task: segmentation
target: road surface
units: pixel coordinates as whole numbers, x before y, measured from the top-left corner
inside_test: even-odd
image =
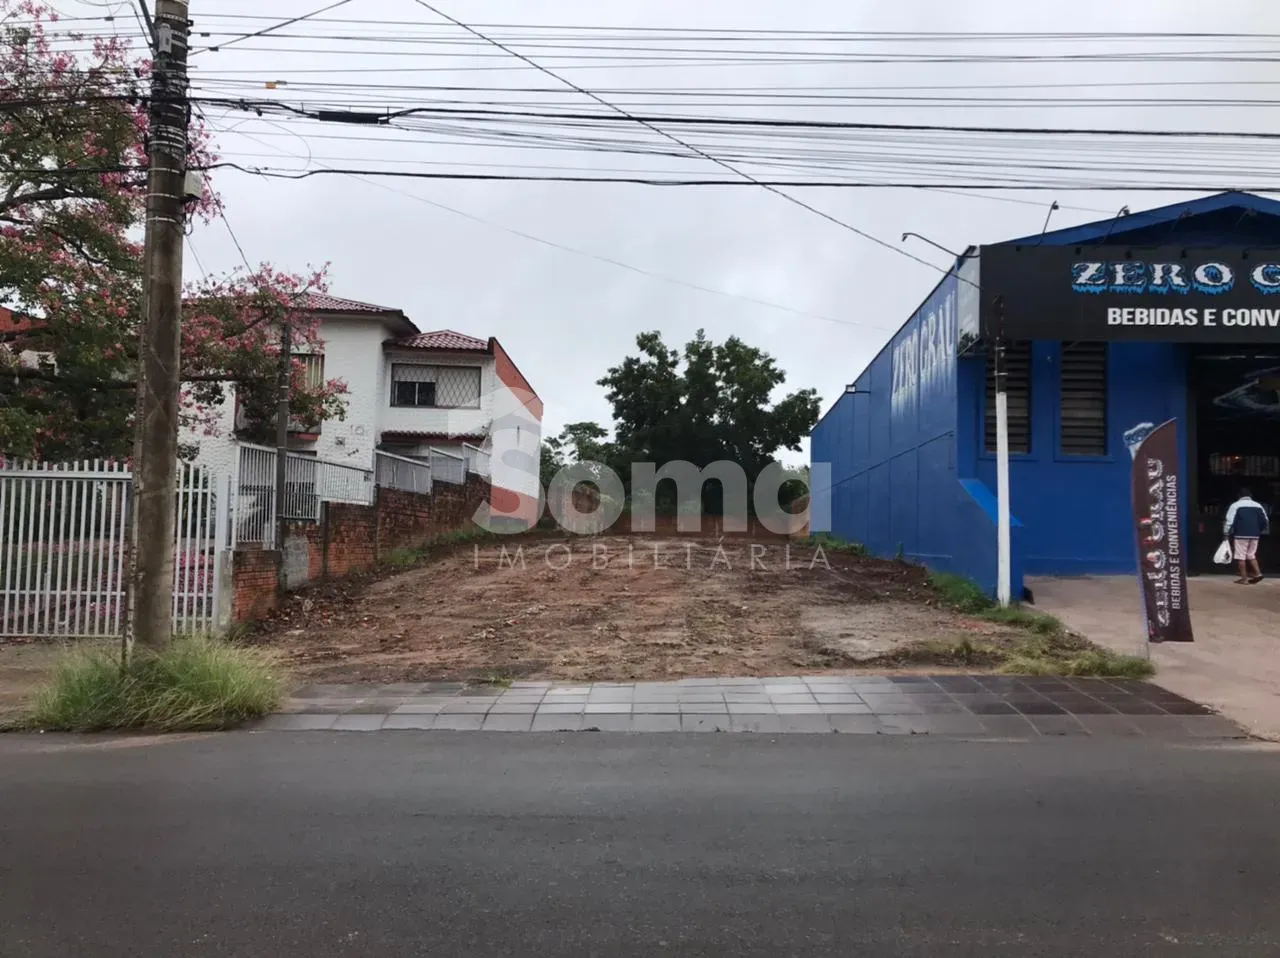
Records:
[[[132,740],[0,736],[0,935],[7,955],[41,958],[79,954],[157,958],[212,956],[610,956],[996,956],[1275,955],[1280,944],[1280,911],[1275,906],[1280,761],[1271,747],[1110,739],[977,743],[902,737],[822,736],[404,733],[275,733]]]

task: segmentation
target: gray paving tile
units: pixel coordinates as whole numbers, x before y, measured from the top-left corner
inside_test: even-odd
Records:
[[[523,714],[532,716],[539,707],[539,703],[535,702],[519,703],[506,703],[500,701],[489,710],[489,715],[513,714],[518,715]]]
[[[340,716],[336,714],[325,714],[307,713],[305,714],[275,714],[266,717],[254,725],[255,729],[270,731],[287,731],[320,730],[331,729],[336,721]]]
[[[360,715],[386,715],[391,713],[404,702],[403,697],[383,700],[368,700],[346,710],[345,714]]]
[[[779,715],[807,715],[822,714],[822,707],[815,702],[809,703],[780,702],[775,705],[776,710]]]
[[[537,710],[536,715],[553,714],[582,714],[586,704],[585,702],[571,703],[549,702],[541,704]]]
[[[730,727],[733,732],[767,733],[780,733],[782,729],[782,718],[776,715],[748,714],[735,714],[730,717]]]
[[[806,691],[797,693],[770,693],[770,699],[776,704],[805,704],[803,703],[816,704],[817,700],[813,694]]]
[[[1112,713],[1110,714],[1083,714],[1076,717],[1084,729],[1096,737],[1139,737],[1143,735],[1142,731],[1129,717]]]
[[[471,714],[483,715],[492,707],[493,703],[479,703],[454,700],[446,702],[441,710],[442,714],[462,715]]]
[[[689,679],[681,679],[677,681],[677,685],[682,688],[706,686],[714,687],[719,685],[719,680],[712,678],[693,678]]]
[[[433,728],[436,720],[436,713],[427,714],[419,713],[397,714],[388,716],[381,727],[383,731],[390,730],[421,730]]]
[[[889,716],[883,719],[884,724],[906,727],[912,734],[944,735],[983,735],[986,731],[982,720],[975,716],[965,714],[955,715]]]
[[[841,733],[858,734],[878,734],[883,727],[882,721],[875,716],[868,715],[828,714],[828,722],[833,730]]]
[[[1154,715],[1148,714],[1126,715],[1139,728],[1146,737],[1162,739],[1188,739],[1193,737],[1187,727],[1183,724],[1184,718],[1165,714]]]
[[[535,732],[578,731],[582,726],[583,715],[579,714],[544,714],[540,711],[533,719],[531,730]]]
[[[490,713],[485,719],[481,731],[521,732],[530,730],[533,719],[533,713],[521,714],[496,714]]]
[[[587,701],[591,703],[626,702],[628,703],[634,700],[635,693],[629,689],[612,689],[608,690],[593,690],[589,695]]]
[[[541,702],[545,697],[545,693],[541,691],[532,691],[530,692],[506,693],[499,697],[499,702]]]
[[[814,696],[819,703],[824,704],[865,704],[861,696],[854,693],[828,693],[816,691]]]
[[[644,703],[638,702],[633,704],[632,709],[632,714],[636,715],[645,714],[663,714],[678,715],[680,712],[680,706],[677,702],[648,702]]]
[[[631,730],[637,732],[676,732],[681,730],[681,722],[679,714],[633,714],[631,721]]]
[[[681,714],[696,715],[728,715],[729,711],[726,704],[722,703],[685,703],[683,702],[679,705]]]
[[[1184,716],[1179,719],[1190,735],[1197,738],[1243,738],[1248,737],[1248,733],[1241,727],[1225,717],[1218,715],[1208,715],[1206,716]]]
[[[632,709],[632,704],[629,702],[594,702],[588,701],[584,709],[585,713],[589,715],[596,714],[630,714]]]
[[[871,711],[870,707],[861,703],[822,703],[818,706],[824,714],[870,715]]]
[[[629,714],[588,714],[583,716],[581,731],[622,732],[632,731],[634,718]]]
[[[686,732],[706,732],[729,731],[731,727],[728,715],[713,715],[683,714],[681,718],[681,731]]]
[[[375,731],[381,728],[388,717],[387,713],[380,714],[349,714],[337,716],[331,728],[337,731]]]
[[[746,715],[777,714],[776,706],[766,700],[762,702],[754,702],[746,703],[730,702],[727,706],[728,713],[732,715]]]
[[[392,714],[396,715],[409,714],[427,714],[432,715],[436,714],[442,710],[444,706],[444,702],[409,701],[398,707]]]
[[[474,713],[457,713],[453,714],[441,713],[436,718],[433,729],[442,730],[475,731],[481,728],[485,720],[485,715]]]
[[[988,715],[978,716],[988,736],[999,738],[1028,738],[1037,737],[1039,733],[1026,717],[1014,714],[1003,714],[999,715]]]
[[[522,681],[514,681],[510,689],[515,690],[545,690],[551,687],[553,683],[549,681]]]
[[[756,678],[729,678],[719,680],[719,685],[725,687],[749,688],[754,687],[759,687],[763,685],[763,680]]]
[[[884,700],[874,696],[866,696],[865,700],[873,714],[890,715],[901,715],[924,714],[925,710],[923,706],[911,702],[907,699],[900,699]]]
[[[697,704],[695,703],[725,703],[725,698],[724,693],[712,691],[708,692],[683,693],[678,696],[678,702],[683,703]]]
[[[1089,735],[1088,731],[1075,716],[1068,715],[1029,715],[1029,719],[1041,735],[1050,736],[1068,736]]]
[[[815,715],[801,714],[780,714],[781,733],[830,733],[833,729],[827,716],[819,714]]]

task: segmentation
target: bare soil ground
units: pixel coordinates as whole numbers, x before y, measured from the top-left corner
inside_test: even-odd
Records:
[[[744,541],[636,536],[562,540],[525,540],[462,547],[452,554],[369,585],[332,585],[292,598],[255,639],[276,650],[299,679],[326,682],[386,682],[487,677],[577,680],[647,680],[700,676],[745,676],[856,669],[883,654],[919,640],[997,637],[1008,629],[939,607],[921,567],[840,553],[816,554],[813,546],[791,543],[782,540]]]

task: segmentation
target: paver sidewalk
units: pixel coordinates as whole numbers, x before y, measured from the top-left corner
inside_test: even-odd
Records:
[[[1151,656],[1158,670],[1153,681],[1173,692],[1208,705],[1241,724],[1253,734],[1280,741],[1280,581],[1268,580],[1256,586],[1236,586],[1231,576],[1203,576],[1189,579],[1189,597],[1195,640],[1191,644],[1173,643],[1151,646]],[[1068,626],[1098,643],[1126,654],[1142,654],[1143,636],[1141,601],[1137,581],[1131,576],[1031,579],[1036,607],[1059,617]]]
[[[518,681],[508,688],[437,683],[376,686],[315,685],[300,689],[281,712],[254,726],[264,730],[376,731],[401,729],[512,732],[564,731],[933,734],[983,738],[1017,738],[1047,735],[1151,736],[1163,738],[1237,738],[1245,734],[1238,726],[1199,705],[1155,685],[1127,680],[1030,678],[982,675],[890,676],[838,676],[684,680],[669,682],[569,684]]]

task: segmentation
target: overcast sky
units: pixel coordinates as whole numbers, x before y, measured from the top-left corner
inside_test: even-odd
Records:
[[[772,353],[788,374],[787,388],[817,387],[825,410],[937,282],[942,273],[881,247],[759,188],[657,188],[638,186],[383,180],[380,185],[341,175],[288,182],[221,170],[215,181],[247,257],[290,269],[330,262],[333,294],[401,308],[423,329],[447,328],[500,339],[546,403],[546,434],[577,420],[609,421],[609,409],[595,381],[633,347],[637,332],[658,328],[669,344],[682,344],[701,326],[717,341],[733,334]],[[610,0],[440,0],[436,6],[472,23],[886,31],[1280,31],[1280,8],[1260,1],[1209,4],[1179,0],[1134,5],[1082,0],[1066,4],[924,0],[890,4],[865,0]],[[1221,81],[1266,78],[1274,63],[720,64],[710,67],[574,68],[549,60],[564,75],[590,88],[1020,84],[1140,80],[1217,81],[1213,88],[1140,88],[1140,96],[1270,97],[1275,87],[1221,87]],[[810,189],[797,194],[808,203],[897,245],[904,230],[918,231],[950,250],[1040,232],[1050,200],[1060,202],[1052,227],[1086,222],[1126,204],[1136,210],[1196,194],[1015,192],[998,199],[902,189]],[[553,87],[555,82],[512,59],[455,60],[433,47],[416,56],[389,56],[419,47],[262,37],[192,58],[195,80],[303,78],[287,69],[342,69],[348,82]],[[367,166],[429,169],[412,163],[533,163],[585,169],[660,169],[649,157],[554,152],[519,153],[496,146],[318,140],[311,134],[370,135],[367,129],[311,123],[268,123],[219,109],[210,112],[217,134],[220,151],[242,162],[294,169],[360,159]],[[821,110],[822,119],[975,125],[1275,129],[1274,109],[1242,107],[1199,109],[858,107]],[[192,0],[191,12],[198,29],[232,13],[295,17],[324,5],[323,0]],[[353,0],[326,17],[441,23],[413,0]],[[241,262],[223,224],[197,226],[191,241],[206,270],[229,270]],[[702,292],[509,233],[517,231],[730,295]],[[816,117],[813,110],[754,104],[736,115]],[[948,255],[912,239],[904,249],[945,269]],[[1065,52],[1063,43],[1029,40],[1006,53]],[[708,161],[680,161],[679,170],[714,176],[726,173]],[[325,99],[306,92],[268,94],[246,88],[245,96],[284,96],[293,102]],[[60,9],[79,16],[96,10],[78,0],[59,0]],[[340,26],[315,22],[286,32],[334,33]],[[1043,95],[1108,95],[1108,89],[1049,90]],[[586,98],[563,96],[564,109],[595,108]],[[1277,42],[1260,38],[1235,49],[1276,49]],[[732,109],[704,105],[691,113],[731,115]],[[478,63],[511,70],[439,70]],[[752,298],[784,305],[807,316],[753,303]],[[886,44],[863,44],[862,51],[909,49]],[[366,90],[358,98],[375,105],[379,96]],[[947,44],[908,48],[942,53]],[[1103,48],[1077,41],[1071,50]]]

